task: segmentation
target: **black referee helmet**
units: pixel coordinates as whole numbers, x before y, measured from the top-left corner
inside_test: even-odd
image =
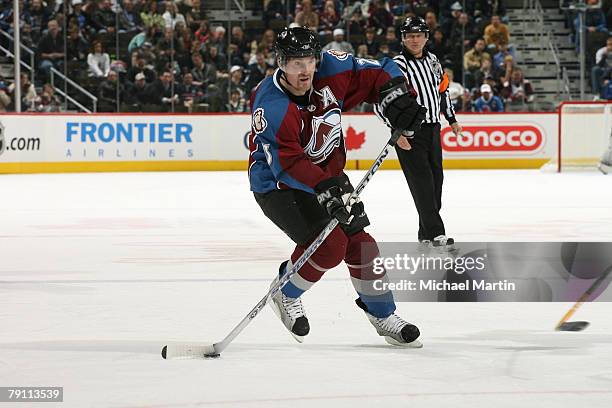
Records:
[[[402,26],[401,25],[400,31],[402,35],[409,33],[425,33],[427,38],[429,38],[430,31],[428,26],[423,18],[419,17],[408,17]]]
[[[321,53],[321,46],[315,33],[305,27],[284,28],[278,35],[274,46],[279,65],[284,65],[288,58],[300,58],[302,57],[315,56],[318,61]]]

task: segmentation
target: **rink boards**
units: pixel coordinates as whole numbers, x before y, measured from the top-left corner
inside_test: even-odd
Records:
[[[251,115],[245,114],[0,114],[0,173],[86,172],[91,171],[161,171],[184,170],[246,170],[248,161],[248,143]],[[502,114],[461,114],[457,116],[464,129],[460,136],[454,135],[446,123],[442,127],[441,136],[446,168],[478,169],[527,168],[539,168],[555,154],[558,136],[558,113],[531,113],[523,114],[506,113]],[[363,169],[369,167],[388,138],[389,131],[373,114],[345,114],[341,124],[345,138],[348,169]],[[382,168],[400,168],[394,152]]]

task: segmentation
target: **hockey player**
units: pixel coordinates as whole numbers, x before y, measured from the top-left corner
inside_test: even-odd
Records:
[[[347,207],[342,199],[354,190],[344,171],[346,152],[341,125],[341,113],[365,101],[372,103],[383,101],[385,115],[394,128],[400,130],[416,130],[424,117],[424,109],[417,104],[413,93],[409,92],[404,78],[394,62],[388,59],[380,61],[355,58],[349,54],[333,50],[322,53],[316,34],[305,28],[295,27],[280,31],[275,46],[279,67],[274,74],[261,82],[251,96],[252,126],[250,138],[249,180],[256,200],[266,216],[295,242],[296,246],[290,258],[280,265],[279,277],[286,273],[328,222],[335,217],[340,223],[304,265],[272,299],[271,306],[286,327],[300,343],[309,332],[310,328],[300,297],[320,279],[326,271],[345,261],[358,294],[356,302],[380,335],[390,344],[412,347],[421,347],[418,328],[394,314],[396,307],[391,292],[373,292],[371,282],[384,277],[373,273],[372,261],[378,255],[377,242],[363,229],[370,224],[361,201]]]

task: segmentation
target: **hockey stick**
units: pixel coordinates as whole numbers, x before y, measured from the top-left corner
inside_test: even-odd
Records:
[[[163,347],[161,352],[163,359],[180,358],[196,358],[219,357],[220,354],[258,314],[266,305],[268,302],[284,285],[307,261],[325,240],[338,224],[337,219],[333,218],[294,264],[292,268],[280,278],[276,284],[271,287],[267,293],[255,306],[225,338],[219,342],[213,344],[209,343],[187,344],[169,344]],[[389,153],[389,149],[394,146],[401,135],[400,131],[394,131],[391,137],[368,171],[346,201],[347,205],[359,196],[374,174],[378,170]]]
[[[568,320],[577,310],[591,295],[602,283],[612,271],[612,266],[609,266],[602,274],[586,291],[562,318],[556,326],[555,330],[560,331],[581,331],[588,327],[590,323],[587,321],[578,321],[568,322]]]

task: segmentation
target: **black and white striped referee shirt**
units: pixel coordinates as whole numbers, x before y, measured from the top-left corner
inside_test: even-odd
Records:
[[[397,55],[394,60],[406,77],[409,83],[417,92],[417,102],[428,109],[424,123],[436,124],[440,122],[440,114],[442,113],[450,124],[456,122],[455,113],[450,97],[448,89],[448,80],[436,56],[425,49],[421,58],[415,58],[408,52],[405,49],[401,54]],[[385,120],[379,109],[378,105],[374,105],[374,109],[376,114]]]

